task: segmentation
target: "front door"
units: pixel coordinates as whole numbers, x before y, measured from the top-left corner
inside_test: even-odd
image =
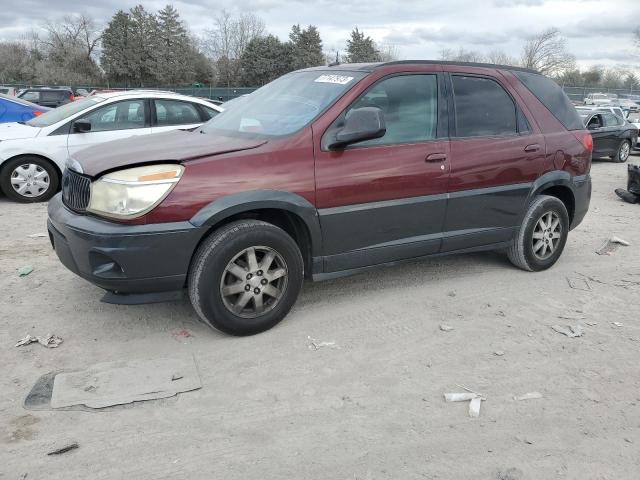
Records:
[[[446,134],[438,123],[438,107],[444,97],[439,86],[441,77],[434,68],[432,73],[410,73],[386,77],[375,83],[344,112],[324,134],[329,135],[352,109],[364,107],[376,107],[382,110],[387,130],[383,137],[354,144],[343,149],[331,151],[321,147],[316,137],[316,199],[323,236],[324,260],[324,272],[345,270],[439,252],[446,204],[446,196],[449,167],[447,159],[449,149]],[[313,135],[323,135],[315,130]]]
[[[543,136],[527,118],[523,111],[497,79],[479,75],[452,74],[450,78],[453,106],[453,128],[450,153],[451,171],[449,186],[449,197],[442,248],[444,252],[479,247],[509,241],[517,230],[532,183],[543,170],[545,158],[545,141]]]
[[[71,131],[67,141],[67,149],[70,156],[82,149],[105,142],[129,137],[137,135],[151,134],[146,99],[132,99],[112,103],[93,110],[81,118],[91,122],[91,131],[83,133]]]

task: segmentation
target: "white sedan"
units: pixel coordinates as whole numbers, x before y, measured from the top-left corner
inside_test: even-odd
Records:
[[[0,187],[8,198],[21,202],[35,202],[48,200],[59,189],[62,171],[68,158],[79,150],[96,144],[128,137],[179,129],[195,128],[222,111],[221,107],[201,99],[181,95],[170,92],[136,90],[120,92],[99,93],[57,108],[26,122],[0,124]]]

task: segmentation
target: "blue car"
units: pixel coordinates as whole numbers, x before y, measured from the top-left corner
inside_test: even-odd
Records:
[[[0,123],[17,122],[25,122],[50,110],[50,108],[42,106],[8,95],[0,94]]]

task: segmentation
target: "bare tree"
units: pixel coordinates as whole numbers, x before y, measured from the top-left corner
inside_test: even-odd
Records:
[[[443,49],[440,54],[440,59],[444,60],[460,62],[469,62],[480,63],[486,61],[486,58],[479,52],[471,50],[466,50],[461,47],[457,51],[450,49]]]
[[[229,85],[239,81],[241,72],[240,60],[248,45],[253,39],[265,36],[265,24],[259,17],[251,13],[246,13],[236,17],[232,16],[229,12],[223,10],[217,17],[213,28],[206,30],[202,43],[206,53],[217,65],[219,79],[222,84]]]
[[[379,53],[381,61],[386,62],[398,60],[400,59],[399,49],[396,45],[388,44],[376,44],[377,49]]]
[[[493,50],[489,52],[486,58],[489,63],[500,65],[507,65],[516,66],[519,64],[518,60],[513,57],[509,56],[508,54],[501,50]]]
[[[550,28],[525,43],[523,48],[521,62],[524,67],[532,69],[546,75],[556,75],[565,70],[575,69],[575,57],[567,52],[567,47],[566,40],[560,34],[559,30],[554,28]]]

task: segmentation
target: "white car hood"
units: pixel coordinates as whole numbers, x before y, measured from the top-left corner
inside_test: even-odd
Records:
[[[38,136],[42,129],[39,127],[33,127],[28,125],[17,123],[5,123],[0,125],[0,141],[4,140],[8,140],[28,138],[32,138]]]

